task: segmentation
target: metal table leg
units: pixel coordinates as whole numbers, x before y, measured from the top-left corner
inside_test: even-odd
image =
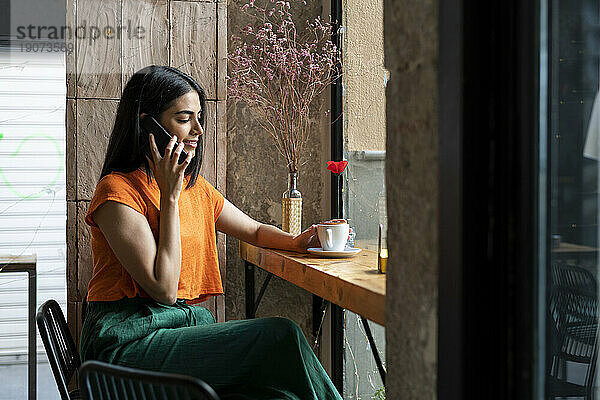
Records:
[[[364,317],[360,316],[362,322],[365,329],[366,334],[372,350],[373,355],[375,359],[379,372],[383,384],[385,387],[386,379],[386,372],[384,368],[371,332],[368,322]]]
[[[261,300],[265,292],[272,275],[273,274],[269,273],[268,274],[264,281],[258,296],[255,301],[255,307],[253,311],[253,316],[255,317],[258,308]]]
[[[254,309],[255,310],[254,298],[255,288],[255,276],[254,265],[246,261],[245,264],[245,296],[246,318],[250,319],[255,317]]]
[[[344,309],[335,304],[331,303],[331,321],[332,333],[331,338],[332,342],[331,346],[332,356],[332,381],[341,395],[343,395],[343,374],[344,366],[343,362],[344,358],[344,318],[343,320]]]
[[[255,288],[255,267],[252,263],[245,261],[245,286],[246,318],[249,319],[255,318],[257,310],[259,306],[261,300],[272,277],[272,273],[268,273],[268,274],[264,281],[257,298],[254,298]]]
[[[36,285],[37,278],[35,269],[30,269],[28,272],[29,289],[28,320],[28,398],[31,400],[36,400],[37,372],[37,358],[36,335],[35,314],[36,316],[37,298],[36,293],[37,283]]]

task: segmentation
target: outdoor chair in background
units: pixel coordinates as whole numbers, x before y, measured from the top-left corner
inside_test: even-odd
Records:
[[[549,367],[546,391],[548,399],[567,397],[582,397],[586,399],[592,399],[593,386],[598,352],[598,295],[596,279],[592,273],[578,266],[567,265],[562,262],[555,262],[552,267],[552,279],[549,296],[549,327],[551,331],[551,358],[548,363]],[[581,371],[585,370],[585,379],[574,380],[568,373],[568,363],[577,363],[581,365]]]
[[[127,400],[147,399],[194,400],[218,400],[218,396],[211,387],[199,379],[184,375],[148,371],[114,365],[97,361],[86,361],[80,368],[79,375],[80,389],[84,400],[112,399]]]
[[[80,358],[72,336],[69,330],[62,311],[58,303],[54,300],[48,300],[39,307],[36,318],[37,324],[60,395],[62,400],[69,400],[80,399],[80,395],[79,390],[68,392],[68,386],[72,378],[77,376],[77,372],[80,366]]]

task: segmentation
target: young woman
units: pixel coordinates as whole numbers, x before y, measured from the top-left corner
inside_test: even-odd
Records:
[[[288,319],[272,318],[216,323],[211,311],[193,304],[223,293],[217,258],[216,230],[259,246],[302,251],[319,244],[314,226],[295,237],[273,226],[262,224],[250,218],[229,202],[199,174],[206,109],[204,92],[191,77],[171,67],[150,66],[135,73],[123,91],[100,179],[86,215],[86,223],[90,226],[94,269],[88,289],[88,306],[82,330],[80,349],[83,361],[93,359],[145,369],[194,375],[210,384],[223,399],[341,399],[297,325]],[[154,137],[140,129],[140,119],[148,115],[154,117],[174,136],[161,156]],[[182,150],[188,152],[185,162],[177,164]]]

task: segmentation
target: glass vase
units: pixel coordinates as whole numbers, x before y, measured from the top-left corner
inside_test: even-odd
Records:
[[[290,233],[294,235],[299,235],[302,231],[301,223],[302,215],[302,197],[300,192],[297,188],[297,172],[290,172],[288,176],[288,184],[287,189],[282,196],[282,230]]]

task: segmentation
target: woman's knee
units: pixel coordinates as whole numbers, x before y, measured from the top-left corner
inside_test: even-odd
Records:
[[[287,318],[279,317],[270,317],[265,319],[265,326],[268,331],[276,337],[283,339],[290,339],[298,340],[304,337],[303,333],[300,327],[293,321]]]

